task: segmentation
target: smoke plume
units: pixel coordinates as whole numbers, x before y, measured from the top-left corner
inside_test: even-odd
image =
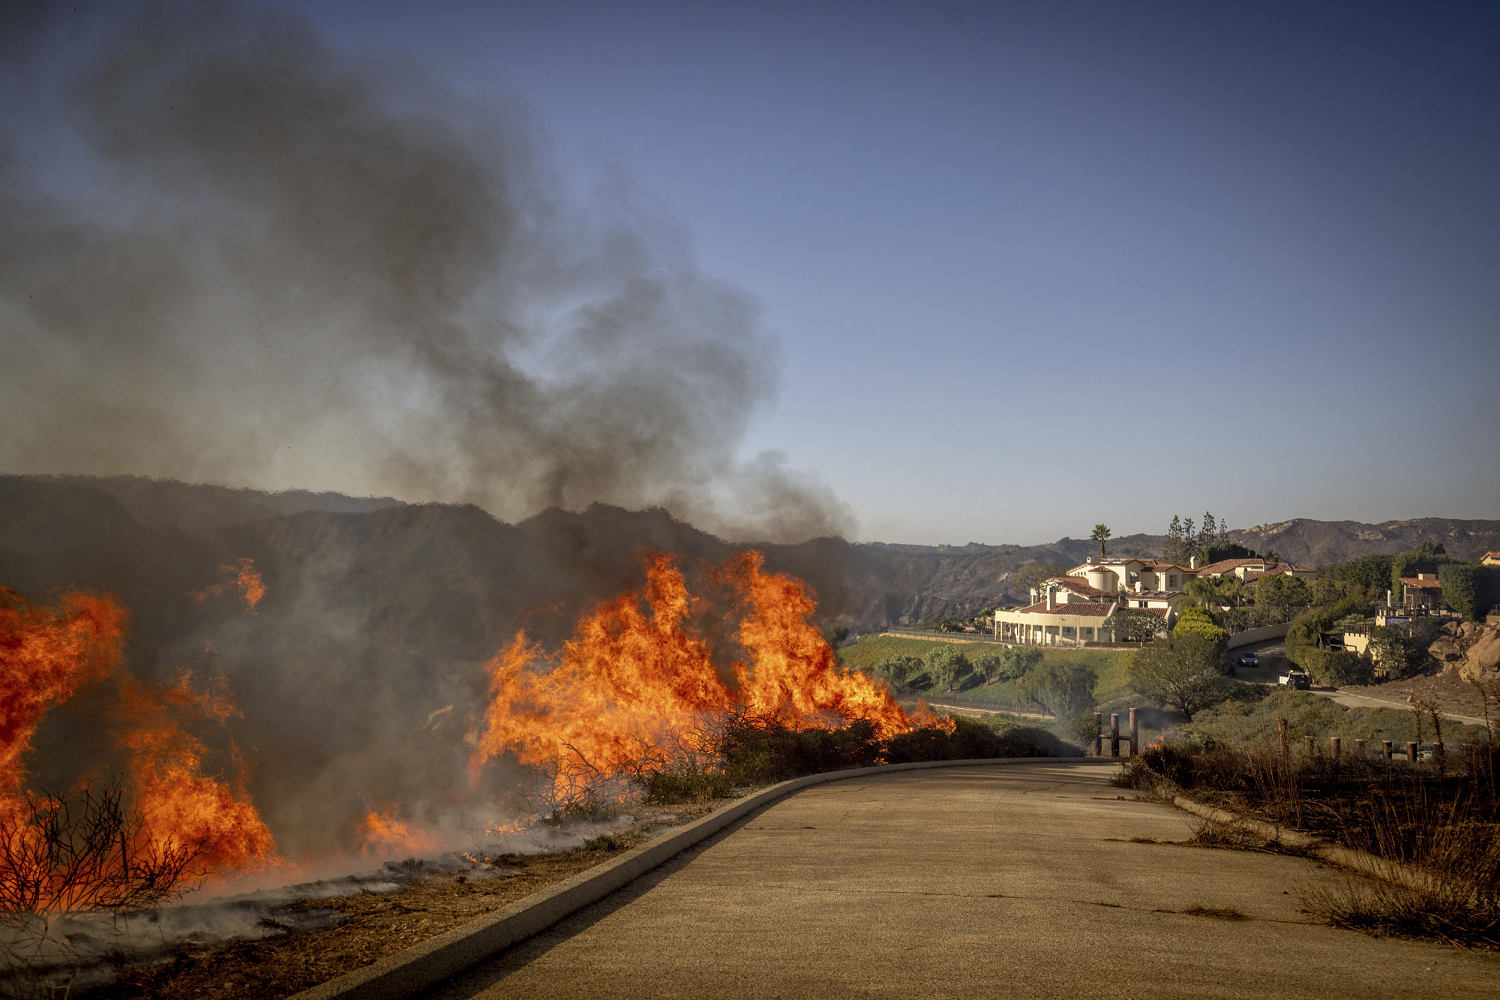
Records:
[[[448,92],[412,67],[335,52],[299,16],[244,5],[108,5],[45,14],[37,3],[13,9],[1,79],[10,134],[0,139],[0,334],[9,361],[0,377],[0,466],[16,472],[128,473],[268,488],[303,487],[477,504],[510,521],[552,505],[575,511],[597,501],[633,508],[655,505],[726,536],[792,540],[848,530],[848,509],[817,483],[768,454],[746,463],[735,458],[749,420],[774,392],[778,349],[748,295],[700,272],[686,253],[658,245],[624,198],[583,211],[569,202],[549,163],[540,125],[511,97],[477,101]]]

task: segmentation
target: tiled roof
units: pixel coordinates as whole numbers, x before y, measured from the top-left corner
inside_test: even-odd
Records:
[[[1239,558],[1223,560],[1201,567],[1196,571],[1200,574],[1216,575],[1230,572],[1242,566],[1252,565],[1261,566],[1271,566],[1276,565],[1259,558]]]
[[[1069,591],[1074,594],[1081,596],[1112,597],[1114,592],[1100,590],[1089,585],[1085,579],[1080,577],[1058,578],[1058,586]]]
[[[1441,584],[1439,580],[1425,580],[1414,578],[1399,578],[1402,585],[1409,588],[1425,590],[1441,590]]]
[[[1066,604],[1056,604],[1049,610],[1044,602],[1019,609],[1014,613],[1048,615],[1063,615],[1087,617],[1106,617],[1114,607],[1114,603],[1094,602],[1074,602]]]

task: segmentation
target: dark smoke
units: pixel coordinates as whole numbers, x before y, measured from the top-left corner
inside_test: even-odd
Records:
[[[0,378],[0,466],[14,472],[127,473],[267,488],[303,487],[477,504],[510,521],[552,505],[576,511],[597,500],[633,509],[654,505],[729,537],[792,540],[847,530],[848,509],[820,485],[768,455],[746,464],[735,459],[749,420],[774,393],[777,350],[747,295],[699,272],[686,256],[653,245],[626,202],[586,215],[568,204],[550,170],[539,125],[510,97],[480,103],[448,93],[410,66],[354,58],[330,49],[299,16],[242,5],[196,4],[68,7],[16,6],[0,81],[11,131],[0,151],[0,335],[8,361]]]

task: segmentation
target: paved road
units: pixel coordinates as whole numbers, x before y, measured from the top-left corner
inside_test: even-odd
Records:
[[[1255,668],[1238,668],[1237,675],[1241,680],[1276,685],[1278,675],[1285,672],[1291,665],[1285,658],[1285,647],[1282,639],[1246,648],[1258,654],[1261,663]],[[1392,708],[1400,710],[1409,710],[1409,706],[1403,699],[1374,697],[1356,688],[1314,688],[1312,693],[1322,696],[1349,707],[1364,708]],[[1444,718],[1466,724],[1484,726],[1487,722],[1482,717],[1444,713]],[[1237,655],[1243,650],[1236,650],[1233,655]]]
[[[1300,890],[1341,884],[1343,875],[1303,859],[1181,846],[1196,821],[1169,806],[1135,801],[1105,782],[1113,767],[1090,762],[1027,762],[877,775],[816,786],[783,800],[549,931],[429,995],[431,999],[679,997],[689,998],[912,997],[1377,998],[1496,997],[1500,959],[1439,945],[1377,939],[1308,923],[1298,904]]]

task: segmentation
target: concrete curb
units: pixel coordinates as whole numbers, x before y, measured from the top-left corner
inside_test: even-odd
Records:
[[[1339,846],[1299,831],[1251,819],[1180,796],[1175,796],[1172,801],[1175,806],[1214,823],[1246,829],[1270,841],[1276,841],[1305,850],[1318,859],[1357,871],[1362,874],[1420,891],[1434,892],[1443,890],[1442,882],[1427,872],[1407,864],[1377,857],[1368,853]]]
[[[366,966],[294,995],[291,1000],[401,1000],[429,989],[472,966],[540,932],[601,899],[756,810],[811,785],[899,771],[975,765],[1015,765],[1082,762],[1118,765],[1115,758],[1040,757],[917,762],[876,766],[811,775],[780,783],[745,797],[720,810],[544,890]]]

